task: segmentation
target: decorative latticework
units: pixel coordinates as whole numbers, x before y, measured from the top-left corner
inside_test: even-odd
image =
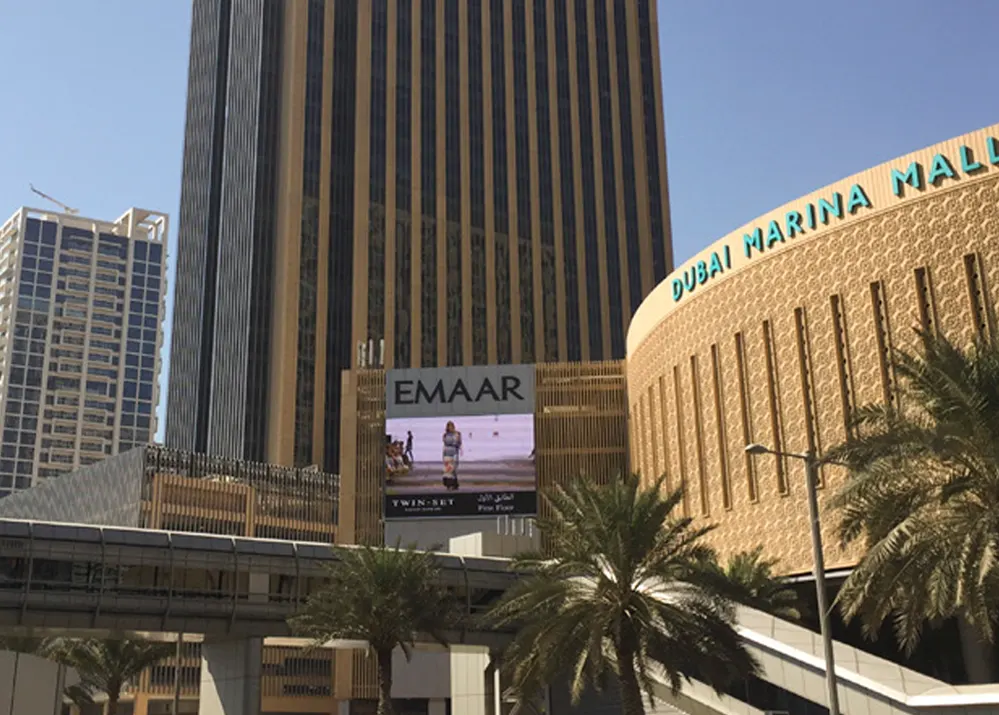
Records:
[[[685,446],[689,464],[695,439],[693,411],[703,412],[703,423],[725,425],[724,449],[733,491],[731,509],[724,509],[718,439],[705,439],[703,459],[708,475],[708,503],[692,505],[691,512],[719,526],[709,537],[725,553],[764,544],[789,572],[807,572],[811,564],[803,469],[799,460],[786,460],[782,474],[774,457],[756,457],[751,465],[743,453],[747,439],[801,453],[811,445],[821,449],[844,440],[847,411],[858,405],[892,399],[894,381],[887,350],[915,348],[917,327],[930,327],[962,342],[988,330],[999,292],[999,177],[993,173],[921,194],[806,237],[764,255],[673,307],[664,308],[665,317],[633,348],[628,361],[629,409],[652,417],[635,426],[636,465],[643,455],[657,455],[655,466],[641,469],[649,480],[664,471],[679,475]],[[674,389],[673,368],[678,365],[684,382],[688,382],[691,357],[710,365],[714,344],[721,401],[703,399],[695,406],[693,384],[680,384],[680,395]],[[852,565],[856,553],[838,548],[833,516],[823,521],[829,567]],[[712,395],[711,374],[702,369],[696,379],[700,395]],[[842,483],[843,471],[826,467],[823,477],[832,490]],[[696,468],[687,463],[685,479],[691,487]],[[689,500],[701,502],[697,489],[689,489]],[[658,398],[649,410],[650,393]]]

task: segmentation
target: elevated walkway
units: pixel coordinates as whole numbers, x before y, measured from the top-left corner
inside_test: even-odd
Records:
[[[20,520],[0,520],[0,632],[30,631],[69,634],[177,633],[202,634],[207,643],[231,643],[248,639],[289,637],[286,621],[325,574],[324,567],[336,560],[339,551],[326,544]],[[696,681],[674,696],[665,685],[658,689],[662,713],[678,711],[690,715],[755,715],[770,711],[809,715],[827,712],[821,639],[812,631],[749,608],[739,608],[739,630],[764,668],[760,678],[722,697]],[[841,643],[834,644],[842,710],[849,715],[981,715],[999,712],[999,685],[952,686]],[[504,554],[521,546],[505,538],[483,550],[483,534],[452,541],[452,554],[440,554],[441,578],[473,614],[485,608],[517,579],[507,559],[480,555],[485,550]],[[509,639],[509,633],[476,632],[451,633],[451,642],[465,650],[465,667],[475,670]],[[576,713],[612,712],[594,698]],[[481,694],[473,691],[460,694],[477,702]]]
[[[290,636],[287,620],[325,576],[325,567],[338,559],[339,550],[327,544],[36,521],[0,519],[0,629],[92,633],[187,633],[215,637],[251,637]],[[504,558],[439,555],[442,581],[454,592],[469,614],[477,613],[517,579]],[[483,631],[452,634],[454,642],[497,646],[505,642],[505,634]]]

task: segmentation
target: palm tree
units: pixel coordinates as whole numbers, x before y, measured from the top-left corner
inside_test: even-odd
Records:
[[[892,358],[899,385],[894,403],[868,405],[855,412],[855,436],[826,455],[849,466],[850,478],[833,503],[841,509],[840,533],[844,542],[862,541],[867,552],[840,590],[839,601],[847,618],[858,617],[868,635],[875,635],[886,620],[891,619],[898,640],[910,654],[918,642],[925,622],[957,615],[988,642],[993,642],[999,609],[999,378],[999,345],[995,340],[979,341],[965,350],[942,336],[920,333],[922,354],[899,351]]]
[[[731,556],[723,567],[716,561],[708,563],[708,569],[715,572],[720,579],[717,587],[735,601],[786,620],[797,621],[802,618],[801,607],[798,594],[786,579],[775,572],[779,559],[766,559],[763,555],[764,547],[760,545],[751,550],[739,552]]]
[[[516,558],[515,565],[529,573],[505,594],[485,620],[496,627],[517,627],[516,635],[503,656],[515,693],[524,698],[564,674],[569,674],[573,701],[578,703],[587,686],[601,687],[609,674],[619,679],[624,715],[644,714],[643,690],[652,700],[656,667],[661,669],[674,692],[685,679],[696,678],[720,690],[756,672],[758,667],[734,627],[734,605],[717,592],[702,566],[714,553],[702,540],[712,527],[694,525],[692,519],[673,515],[683,499],[681,489],[664,494],[664,479],[643,490],[637,475],[600,487],[583,479],[545,496],[552,516],[539,522],[549,544],[550,556],[530,554]]]
[[[175,649],[174,644],[125,640],[74,639],[61,641],[54,648],[50,657],[76,670],[81,681],[77,695],[83,695],[101,691],[107,695],[106,715],[115,715],[122,690],[128,685],[145,669],[160,662],[173,655]]]
[[[329,582],[311,595],[302,610],[288,621],[294,633],[310,638],[317,647],[331,640],[365,641],[376,660],[379,684],[378,715],[393,715],[392,690],[392,653],[398,647],[408,660],[419,636],[424,633],[446,646],[445,631],[457,626],[460,620],[455,601],[440,579],[440,571],[434,554],[401,547],[398,542],[394,548],[362,547],[340,548],[338,562],[328,567]]]

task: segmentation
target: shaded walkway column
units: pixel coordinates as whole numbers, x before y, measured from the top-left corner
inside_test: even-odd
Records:
[[[499,676],[494,667],[489,648],[484,646],[450,645],[450,680],[452,713],[464,715],[498,715],[495,679]]]
[[[202,658],[199,715],[260,715],[260,694],[262,639],[257,638],[217,641],[205,640],[201,650]]]

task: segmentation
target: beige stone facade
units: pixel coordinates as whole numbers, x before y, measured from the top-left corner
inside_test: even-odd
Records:
[[[803,468],[799,460],[746,456],[743,446],[755,442],[788,452],[822,451],[844,439],[848,415],[854,406],[891,399],[894,378],[888,358],[892,349],[913,347],[917,328],[937,330],[962,341],[996,329],[993,309],[999,296],[999,124],[875,167],[776,209],[713,244],[672,273],[640,306],[629,329],[627,370],[632,458],[636,467],[647,479],[665,473],[671,485],[686,485],[688,513],[718,526],[711,536],[723,553],[764,544],[791,574],[809,570],[811,562]],[[823,523],[828,567],[850,566],[856,555],[837,547],[834,515],[827,515]],[[839,469],[826,467],[822,475],[822,503],[843,477]]]

